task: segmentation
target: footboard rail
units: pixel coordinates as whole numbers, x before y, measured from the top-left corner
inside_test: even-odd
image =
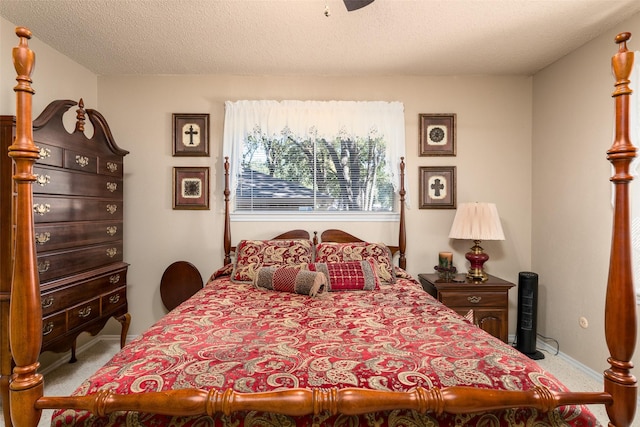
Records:
[[[546,413],[559,406],[591,404],[611,404],[614,400],[608,392],[557,392],[541,386],[527,391],[494,390],[455,386],[442,388],[425,389],[420,387],[408,392],[395,392],[354,388],[334,389],[291,389],[267,392],[239,393],[229,389],[225,391],[190,389],[140,393],[123,395],[104,390],[91,395],[64,397],[40,397],[36,403],[36,409],[67,409],[86,410],[98,416],[105,416],[116,411],[132,411],[177,416],[188,416],[226,414],[241,411],[256,411],[282,414],[290,416],[319,415],[323,413],[353,415],[401,409],[417,411],[421,413],[433,412],[439,415],[444,412],[456,414],[492,411],[520,407],[530,407]]]

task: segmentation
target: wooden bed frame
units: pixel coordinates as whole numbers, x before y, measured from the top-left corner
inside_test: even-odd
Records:
[[[15,426],[37,426],[42,409],[76,408],[88,410],[100,416],[116,411],[126,410],[175,415],[197,415],[252,410],[296,415],[315,414],[325,411],[332,413],[357,414],[396,409],[458,413],[466,413],[517,407],[533,407],[546,412],[558,406],[574,404],[605,404],[612,426],[630,426],[635,414],[637,389],[636,379],[631,372],[636,333],[635,293],[632,281],[628,185],[632,178],[629,172],[630,161],[635,157],[635,150],[628,137],[629,98],[631,93],[628,84],[634,54],[627,51],[626,42],[631,36],[627,32],[615,37],[620,49],[612,60],[616,81],[613,96],[615,100],[615,140],[607,155],[615,169],[612,179],[616,192],[610,268],[606,298],[605,328],[610,367],[604,373],[604,392],[554,392],[542,387],[527,391],[501,391],[460,387],[447,387],[440,389],[417,389],[411,392],[392,392],[353,388],[341,389],[293,389],[273,392],[239,393],[229,389],[223,391],[194,389],[124,395],[103,391],[93,395],[78,397],[43,397],[43,377],[38,372],[42,322],[33,222],[32,200],[33,164],[38,158],[38,150],[33,143],[31,74],[34,64],[34,55],[28,46],[30,30],[20,27],[15,30],[20,42],[13,52],[18,84],[15,88],[17,103],[15,143],[9,148],[9,155],[15,160],[16,206],[15,252],[10,314],[10,343],[15,366],[10,384],[11,417]],[[225,254],[229,254],[231,247],[225,223]],[[228,189],[224,197],[228,203]]]

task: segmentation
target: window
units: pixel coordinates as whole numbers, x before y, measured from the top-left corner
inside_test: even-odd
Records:
[[[296,213],[298,218],[331,213],[356,213],[370,215],[395,212],[397,208],[395,193],[399,185],[398,167],[400,159],[404,154],[404,116],[402,104],[381,102],[311,101],[240,101],[226,103],[224,138],[225,156],[229,156],[231,165],[230,180],[235,214],[279,214]]]

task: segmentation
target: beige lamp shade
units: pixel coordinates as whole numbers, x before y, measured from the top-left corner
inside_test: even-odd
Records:
[[[504,234],[497,209],[495,204],[491,203],[472,202],[470,203],[459,203],[456,214],[448,238],[474,240],[505,240]]]

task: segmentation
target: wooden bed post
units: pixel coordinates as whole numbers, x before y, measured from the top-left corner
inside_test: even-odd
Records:
[[[637,381],[630,371],[633,366],[631,360],[636,344],[636,300],[632,274],[631,256],[629,186],[632,177],[629,172],[630,163],[636,155],[636,149],[632,144],[629,137],[629,99],[632,92],[629,87],[629,76],[633,65],[634,53],[627,50],[626,41],[631,38],[631,33],[620,33],[615,40],[619,47],[619,51],[612,59],[612,67],[616,80],[614,93],[616,114],[615,131],[615,139],[607,155],[615,170],[611,180],[615,188],[613,230],[605,313],[605,329],[607,345],[611,356],[608,360],[611,367],[604,372],[604,390],[613,396],[613,404],[606,407],[611,426],[621,427],[631,425],[635,414],[637,395]]]
[[[401,157],[400,168],[400,178],[401,180],[399,193],[400,199],[400,213],[399,236],[398,240],[399,250],[399,267],[406,271],[406,235],[405,212],[405,197],[406,193],[405,186],[405,166],[404,157]]]
[[[231,240],[230,223],[229,200],[230,193],[229,182],[229,157],[225,157],[224,160],[225,180],[224,197],[224,216],[225,214],[224,223],[224,260],[224,265],[231,263]]]
[[[15,142],[9,147],[9,155],[15,162],[14,180],[16,185],[15,212],[19,213],[15,219],[15,236],[12,284],[12,293],[10,307],[10,345],[15,365],[10,386],[10,408],[13,424],[17,426],[37,426],[42,411],[35,410],[35,403],[43,394],[44,384],[42,375],[37,372],[39,365],[38,359],[42,342],[42,314],[36,256],[32,203],[33,199],[31,186],[35,178],[32,167],[39,156],[39,151],[33,141],[32,118],[32,98],[33,92],[30,76],[35,63],[35,56],[27,44],[32,34],[27,28],[17,27],[16,34],[20,39],[19,45],[13,49],[14,66],[16,70],[18,84],[15,88],[17,107]]]

